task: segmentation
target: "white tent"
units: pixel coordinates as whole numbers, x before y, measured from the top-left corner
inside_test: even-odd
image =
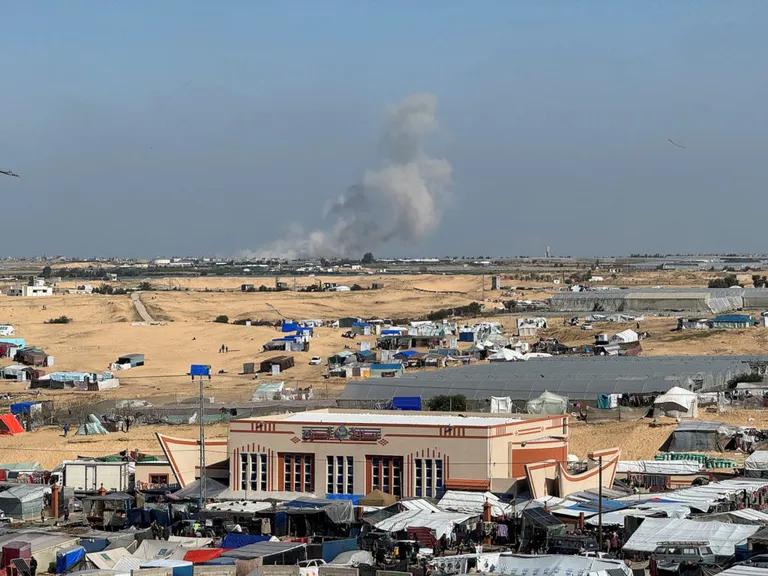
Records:
[[[546,574],[550,576],[604,576],[610,574],[614,575],[620,573],[630,576],[633,572],[625,563],[619,560],[614,560],[591,558],[581,556],[559,555],[527,555],[508,553],[501,553],[497,570],[499,574],[515,576],[521,576],[533,574]]]
[[[448,512],[432,512],[419,509],[420,510],[406,510],[383,520],[375,524],[375,528],[387,532],[398,532],[406,530],[409,527],[424,527],[429,528],[435,532],[435,537],[439,538],[444,535],[449,538],[455,526],[478,516],[475,514],[467,514]]]
[[[708,542],[715,555],[723,557],[729,557],[735,555],[735,547],[743,542],[762,527],[755,525],[746,525],[717,522],[699,522],[687,519],[669,518],[646,518],[625,544],[623,550],[632,552],[652,553],[660,542],[686,540]]]
[[[754,452],[745,460],[744,465],[745,471],[744,473],[745,477],[754,478],[761,478],[768,477],[768,451],[759,450]]]
[[[491,396],[490,399],[490,413],[511,413],[513,406],[510,396],[503,397]]]
[[[501,501],[499,497],[489,492],[484,493],[454,490],[447,490],[438,503],[438,507],[447,511],[479,515],[483,515],[483,508],[486,501],[491,505],[491,512],[493,517],[499,517],[514,514],[514,506]]]
[[[539,414],[556,415],[567,413],[568,403],[568,398],[546,391],[544,391],[541,395],[526,402],[526,412],[530,414]]]
[[[637,342],[639,341],[639,337],[638,333],[630,329],[629,329],[616,333],[612,338],[611,336],[610,342],[616,344],[625,344]]]
[[[656,398],[654,402],[654,408],[669,415],[690,418],[696,418],[698,415],[698,403],[697,394],[683,388],[675,386],[670,389],[664,394]]]
[[[522,354],[514,350],[511,350],[507,348],[503,348],[487,357],[490,362],[501,362],[518,361],[524,359]]]

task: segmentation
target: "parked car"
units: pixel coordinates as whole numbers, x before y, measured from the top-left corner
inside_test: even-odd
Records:
[[[699,541],[671,541],[669,542],[661,542],[654,551],[652,558],[656,561],[659,571],[679,573],[681,565],[693,566],[691,565],[715,565],[716,561],[715,556],[711,549],[709,542]]]
[[[746,560],[737,563],[737,565],[747,566],[751,566],[759,568],[768,568],[768,554],[760,554],[751,557]]]
[[[322,361],[320,357],[316,356],[314,356],[310,359],[309,364],[310,365],[320,365]]]

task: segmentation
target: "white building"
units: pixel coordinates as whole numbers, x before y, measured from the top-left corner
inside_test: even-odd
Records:
[[[46,284],[45,279],[37,277],[31,285],[17,286],[13,287],[8,290],[8,295],[13,296],[32,297],[49,296],[53,296],[53,287]]]

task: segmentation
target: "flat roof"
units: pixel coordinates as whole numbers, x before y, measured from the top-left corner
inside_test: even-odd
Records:
[[[375,412],[359,411],[330,411],[319,410],[270,416],[262,418],[257,417],[235,420],[231,422],[245,422],[265,420],[314,424],[340,425],[345,424],[395,425],[430,426],[454,426],[487,427],[519,423],[523,419],[510,417],[488,417],[475,415],[461,416],[457,414],[451,414],[411,411],[379,411]]]
[[[746,362],[756,360],[768,360],[767,356],[666,356],[648,357],[556,356],[549,358],[533,359],[523,362],[480,363],[434,371],[408,371],[400,378],[376,378],[348,381],[341,396],[342,401],[374,400],[386,401],[395,396],[420,396],[424,399],[443,394],[461,394],[470,399],[484,400],[492,396],[508,396],[515,400],[528,400],[548,391],[573,399],[595,399],[600,394],[665,392],[676,385],[689,390],[694,382],[700,382],[706,389],[725,384],[729,378],[749,370]]]

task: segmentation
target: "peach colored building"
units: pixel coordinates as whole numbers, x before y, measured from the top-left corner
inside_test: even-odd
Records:
[[[446,489],[508,491],[517,479],[526,478],[526,464],[550,460],[565,464],[568,452],[569,425],[568,416],[535,416],[468,413],[464,415],[430,412],[403,412],[326,410],[231,420],[228,450],[230,470],[230,490],[254,494],[267,491],[308,492],[319,494],[366,494],[375,488],[400,497],[434,497]]]

